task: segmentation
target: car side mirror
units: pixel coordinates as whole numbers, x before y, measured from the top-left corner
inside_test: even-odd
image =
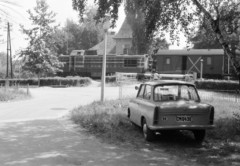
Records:
[[[135,86],[135,90],[138,90],[140,88],[137,86]]]

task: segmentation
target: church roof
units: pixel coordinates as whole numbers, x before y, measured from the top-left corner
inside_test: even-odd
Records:
[[[114,35],[108,35],[107,38],[107,54],[115,54],[116,50],[115,52],[116,46],[116,41],[113,39]],[[104,40],[102,41],[93,47],[88,50],[97,50],[97,54],[99,55],[103,55],[104,53],[104,43],[105,42]]]
[[[114,37],[114,39],[125,38],[132,38],[132,30],[129,24],[128,25],[127,20],[126,17],[119,31]]]

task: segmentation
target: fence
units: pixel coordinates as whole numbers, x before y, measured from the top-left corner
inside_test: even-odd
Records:
[[[233,90],[227,90],[229,91],[224,90],[210,91],[203,90],[199,90],[198,92],[201,99],[207,101],[219,100],[225,102],[229,102],[240,103],[240,94]]]
[[[155,74],[149,73],[124,73],[116,72],[116,82],[119,83],[137,82],[139,80],[156,80],[169,79],[173,79],[182,80],[190,82],[196,80],[196,73],[190,74],[161,74],[153,73]]]
[[[222,90],[214,91],[198,90],[199,95],[202,101],[211,102],[215,100],[226,102],[240,103],[240,94],[235,92],[236,91],[226,91]],[[133,86],[120,86],[119,89],[119,98],[133,98],[137,96],[137,92],[139,92],[134,88],[135,86],[131,85]]]

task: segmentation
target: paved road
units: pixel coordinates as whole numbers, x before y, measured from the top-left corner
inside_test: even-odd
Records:
[[[45,87],[41,88],[34,88],[29,90],[32,95],[32,99],[28,100],[8,102],[6,103],[0,103],[0,121],[13,121],[39,119],[50,119],[55,118],[67,112],[73,108],[78,106],[87,104],[95,100],[100,100],[100,87],[69,88],[54,88]],[[115,87],[107,87],[106,90],[106,99],[117,98],[119,89]]]
[[[32,99],[21,101],[17,101],[4,103],[0,103],[0,165],[32,166],[45,165],[43,166],[54,165],[64,166],[87,165],[98,165],[102,166],[113,165],[164,165],[171,165],[175,166],[180,165],[195,165],[194,161],[182,161],[178,158],[170,155],[159,149],[154,149],[146,143],[137,150],[133,148],[129,144],[118,146],[106,144],[83,131],[65,118],[60,117],[73,108],[79,105],[84,105],[100,98],[100,87],[85,87],[83,88],[64,88],[60,89],[54,88],[41,88],[31,89]],[[106,90],[106,98],[110,99],[118,97],[118,88],[108,87]]]

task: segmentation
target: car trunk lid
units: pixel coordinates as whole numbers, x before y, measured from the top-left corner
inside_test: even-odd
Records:
[[[187,101],[181,100],[183,101],[169,101],[156,104],[158,108],[156,111],[154,119],[155,119],[155,124],[162,125],[185,125],[204,124],[208,124],[209,122],[210,111],[209,107],[210,107],[208,104],[202,103],[195,101]]]

